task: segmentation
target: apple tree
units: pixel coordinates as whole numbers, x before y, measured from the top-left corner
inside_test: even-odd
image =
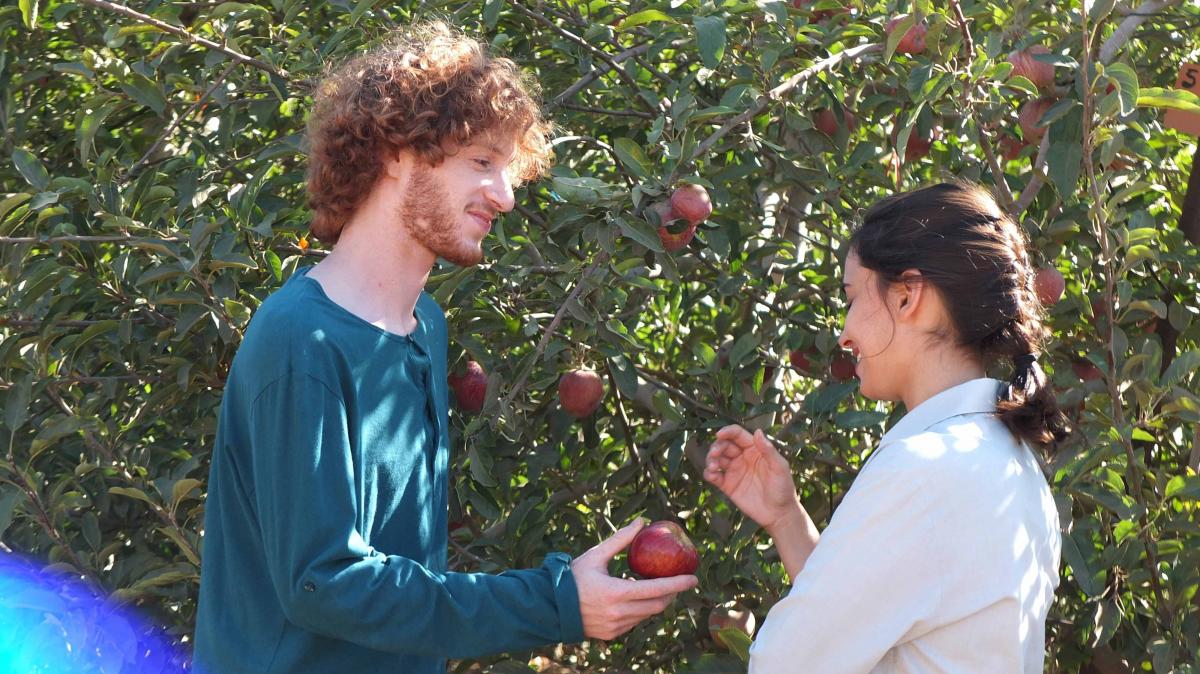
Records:
[[[5,434],[0,461],[1,546],[88,581],[95,590],[151,616],[187,660],[202,555],[205,482],[222,387],[243,331],[260,303],[296,270],[326,254],[306,233],[304,121],[324,68],[381,40],[392,27],[439,16],[466,28],[536,77],[556,129],[552,175],[523,188],[487,243],[487,262],[473,269],[436,266],[428,287],[450,318],[453,375],[471,388],[456,407],[450,554],[454,569],[491,571],[536,564],[548,550],[582,551],[637,515],[680,522],[700,548],[701,588],[622,638],[453,664],[455,671],[743,671],[746,640],[709,634],[713,608],[763,619],[789,583],[764,534],[702,482],[702,457],[716,429],[733,421],[768,433],[790,456],[805,506],[824,526],[877,439],[904,411],[863,398],[835,342],[844,308],[838,282],[849,230],[866,206],[889,193],[955,177],[984,183],[1025,227],[1049,285],[1043,290],[1054,338],[1043,361],[1075,430],[1049,468],[1063,526],[1062,582],[1047,625],[1047,672],[1196,672],[1200,642],[1200,319],[1200,219],[1185,203],[1198,141],[1164,123],[1164,112],[1200,115],[1200,98],[1175,87],[1181,64],[1200,61],[1200,8],[1177,0],[1067,2],[795,0],[381,2],[20,0],[0,8],[0,157],[0,386]]]

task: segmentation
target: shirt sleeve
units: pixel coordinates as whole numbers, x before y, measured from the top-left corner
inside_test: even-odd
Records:
[[[539,569],[516,570],[498,574],[435,572],[408,558],[378,552],[368,545],[354,523],[359,522],[352,449],[344,401],[318,378],[300,373],[269,384],[252,405],[252,461],[255,489],[253,498],[271,582],[287,619],[310,631],[377,650],[431,657],[463,658],[532,648],[552,643],[582,641],[583,633],[576,586],[567,554],[551,553]]]
[[[852,674],[871,672],[891,647],[907,639],[938,603],[941,554],[933,536],[932,508],[937,498],[918,466],[893,464],[872,465],[862,471],[840,504],[789,593],[771,609],[751,648],[750,674],[779,674],[797,672],[822,672]]]

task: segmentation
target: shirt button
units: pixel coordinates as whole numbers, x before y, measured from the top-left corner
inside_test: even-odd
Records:
[[[315,592],[315,585],[313,582],[309,581],[303,585],[304,590],[308,592]]]

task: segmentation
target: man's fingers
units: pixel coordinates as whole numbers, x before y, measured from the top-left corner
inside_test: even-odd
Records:
[[[645,600],[666,597],[672,597],[680,592],[690,590],[698,585],[698,578],[693,575],[681,575],[654,579],[630,581],[626,584],[623,594],[626,600]]]

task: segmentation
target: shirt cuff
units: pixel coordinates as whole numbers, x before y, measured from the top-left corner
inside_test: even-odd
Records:
[[[561,643],[576,643],[584,640],[584,634],[577,587],[570,565],[571,556],[560,552],[550,552],[544,559],[542,566],[549,573],[556,602],[562,634]]]

